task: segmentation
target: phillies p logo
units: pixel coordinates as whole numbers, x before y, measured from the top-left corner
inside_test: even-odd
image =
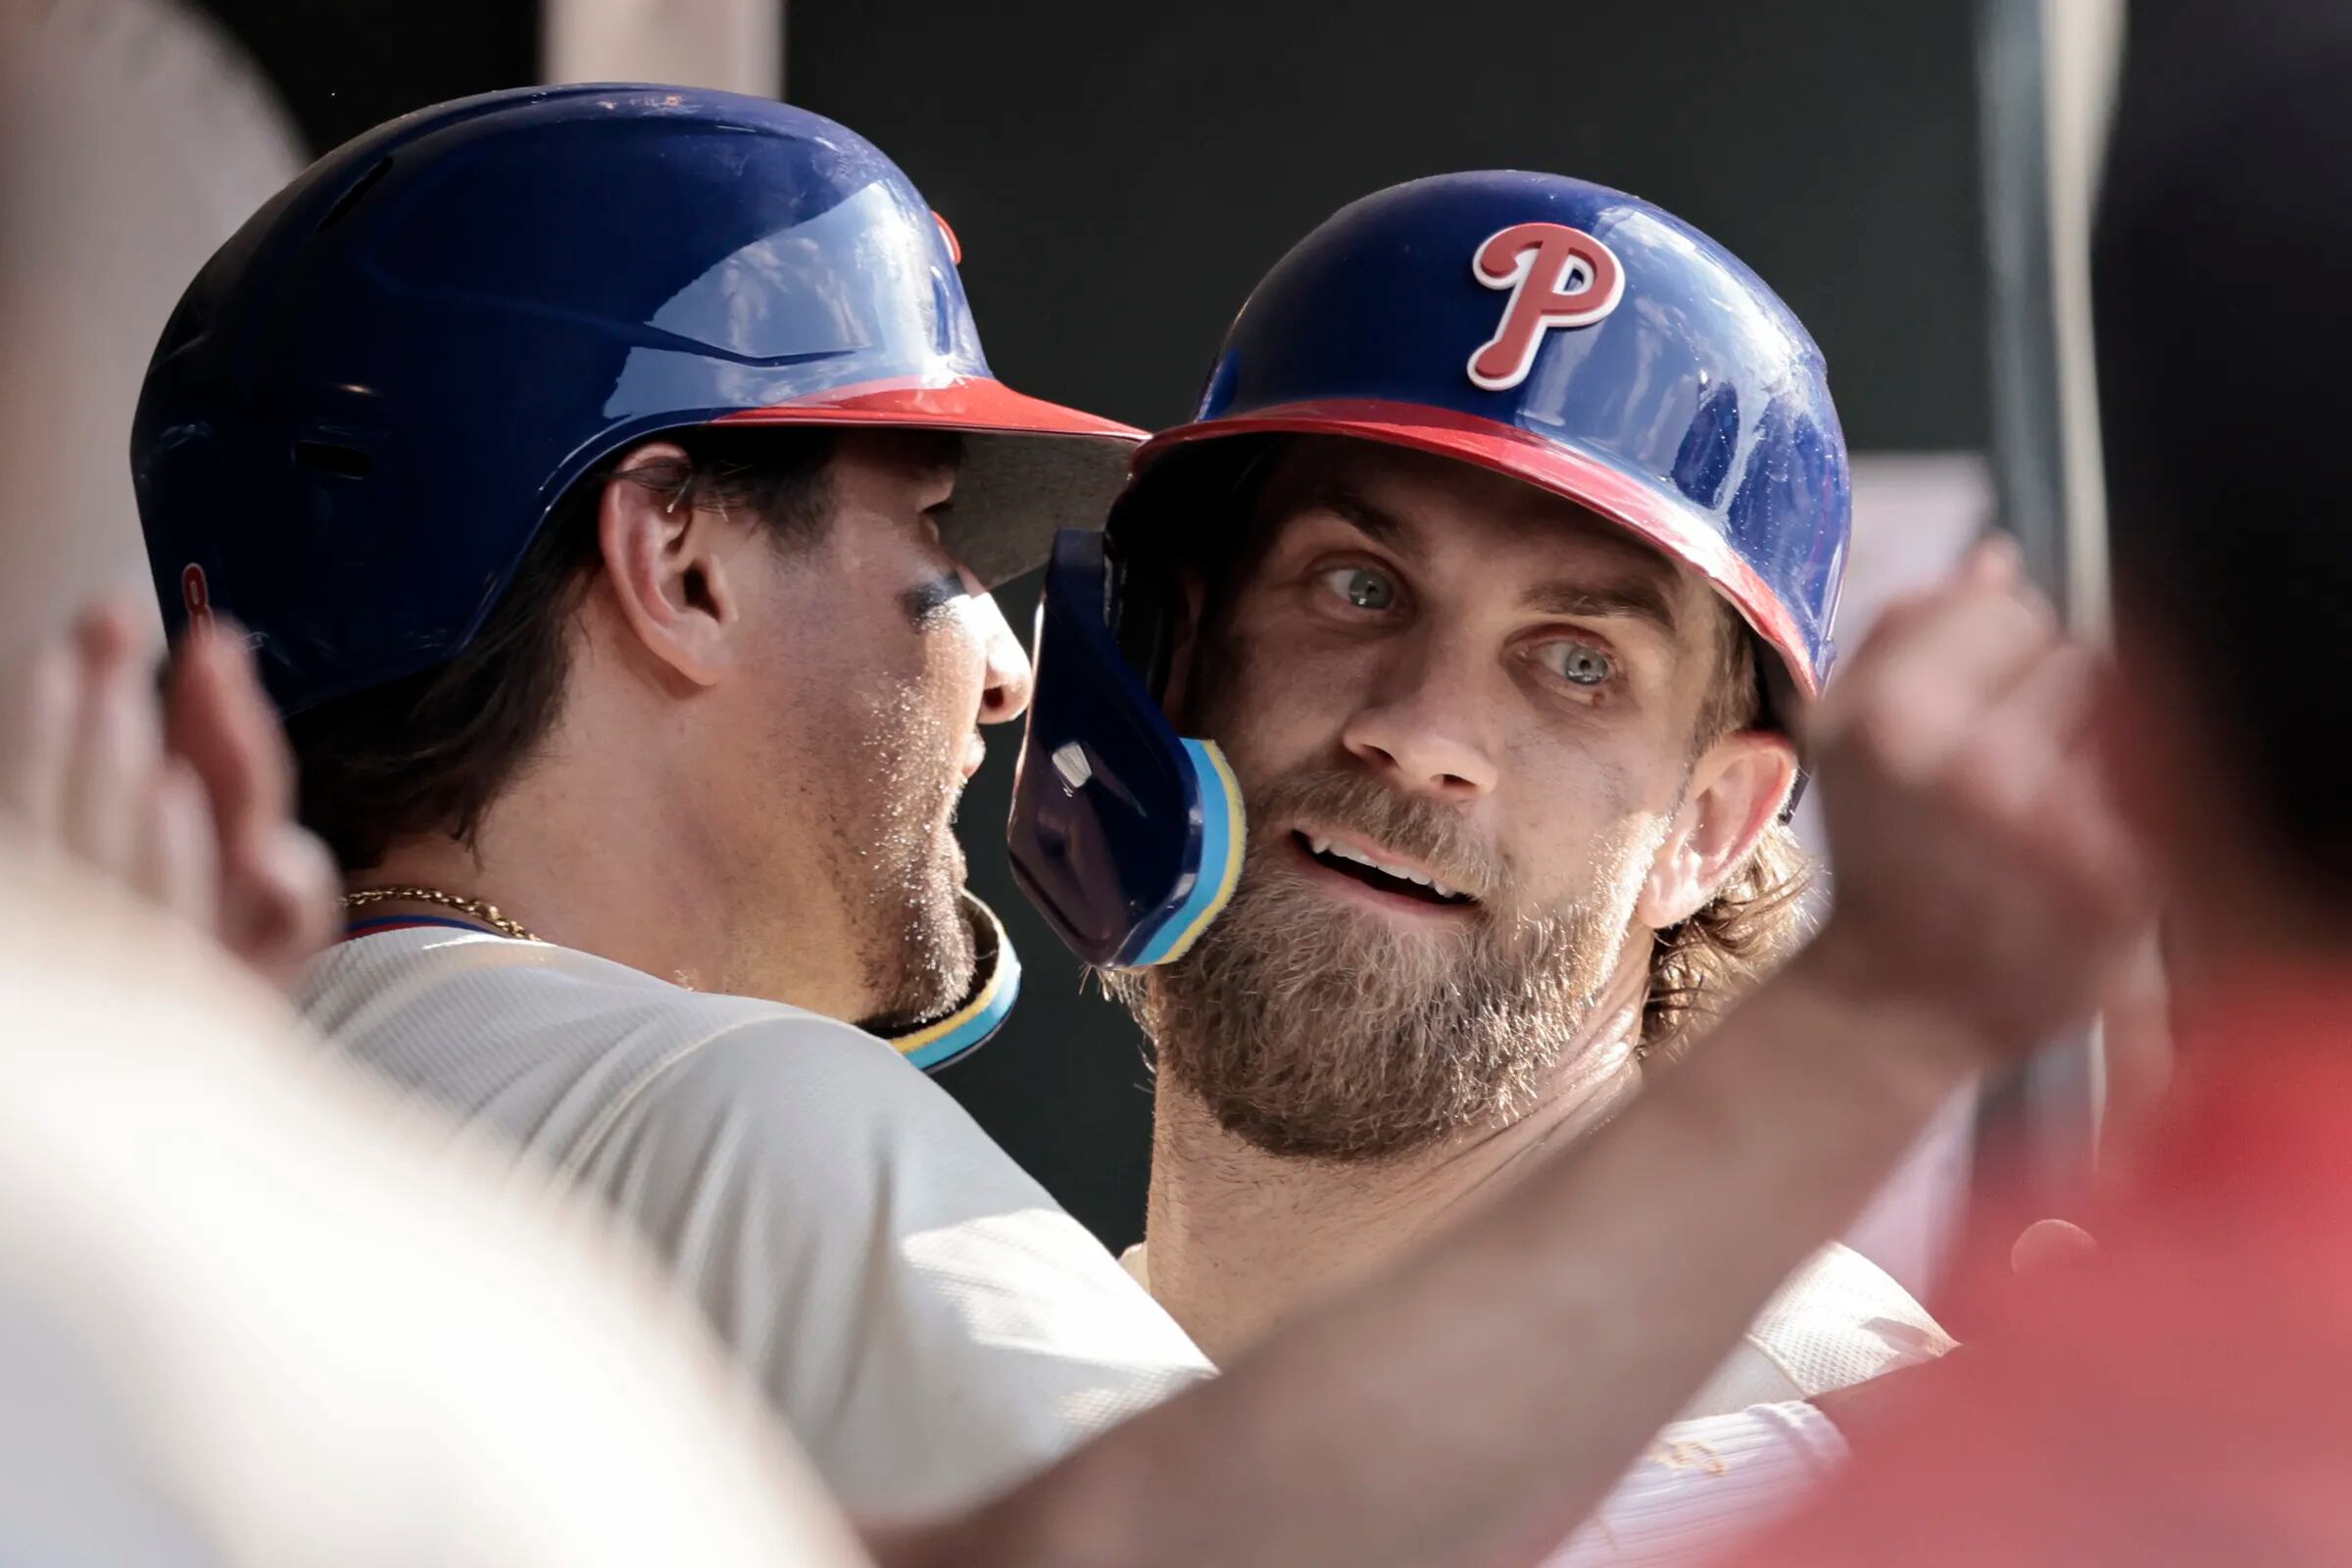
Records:
[[[1562,224],[1535,221],[1514,224],[1491,236],[1477,249],[1472,272],[1484,286],[1511,293],[1496,332],[1470,357],[1468,377],[1481,388],[1494,392],[1518,386],[1529,373],[1545,330],[1589,326],[1609,315],[1622,299],[1625,272],[1614,254],[1595,236]]]

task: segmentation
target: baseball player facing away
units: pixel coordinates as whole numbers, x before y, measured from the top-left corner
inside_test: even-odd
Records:
[[[918,1073],[985,1039],[1010,1006],[1018,970],[990,914],[965,901],[952,809],[982,755],[979,730],[1025,706],[1027,662],[982,586],[1030,561],[1054,523],[1093,524],[1116,489],[1135,431],[1016,394],[991,376],[958,285],[952,235],[898,170],[861,138],[808,113],[734,95],[607,86],[494,94],[406,116],[324,157],[259,213],[199,274],[163,335],[138,413],[134,464],[159,594],[177,620],[229,612],[249,629],[299,759],[303,814],[346,868],[348,930],[305,980],[310,1019],[392,1079],[499,1131],[620,1206],[653,1240],[853,1508],[924,1511],[994,1489],[1206,1369],[1095,1243]]]
[[[1488,172],[1428,177],[1355,202],[1304,238],[1250,295],[1210,370],[1198,417],[1147,444],[1106,534],[1065,538],[1051,577],[1012,848],[1024,884],[1086,958],[1110,967],[1158,1056],[1148,1243],[1125,1260],[1213,1360],[1225,1361],[1307,1300],[1366,1275],[1524,1169],[1527,1155],[1601,1125],[1732,997],[1797,946],[1802,861],[1783,819],[1799,772],[1788,715],[1825,677],[1850,515],[1844,446],[1817,349],[1788,310],[1737,259],[1673,216],[1624,194],[1546,173]],[[1808,1397],[1938,1353],[1949,1342],[1902,1288],[1856,1252],[1833,1244],[1789,1281],[1688,1410],[1697,1416]],[[1152,814],[1164,842],[1119,838],[1126,808],[1095,782],[1150,763],[1152,739],[1190,808]],[[1132,909],[1162,920],[1171,870],[1197,865],[1200,911],[1180,959],[1141,951]],[[1639,1508],[1609,1523],[1628,1552],[1645,1520]],[[1668,1529],[1687,1534],[1690,1499],[1677,1491]]]
[[[2110,946],[2062,947],[2052,930],[2123,935],[2134,910],[2125,879],[2003,803],[1953,799],[1938,753],[1889,754],[1878,718],[1916,713],[2073,791],[2034,714],[2003,719],[2011,675],[2057,656],[2004,564],[1982,562],[1913,617],[1936,637],[1887,649],[1864,706],[1820,737],[1821,772],[1854,824],[1838,927],[1725,1019],[1702,1052],[1564,1159],[1549,1159],[1377,1286],[1299,1314],[1217,1376],[1176,1325],[915,1067],[968,1047],[1007,1006],[1012,961],[991,920],[965,903],[947,814],[977,752],[976,725],[1022,710],[1029,669],[978,585],[1037,558],[1054,524],[1098,518],[1122,479],[1129,431],[1013,395],[990,377],[957,284],[952,239],[898,170],[853,132],[798,110],[722,94],[605,85],[495,95],[414,114],[328,155],[271,203],[200,274],[158,347],[133,437],[133,462],[159,594],[175,624],[231,615],[248,629],[302,763],[303,812],[346,869],[353,929],[306,977],[307,1010],[346,1051],[600,1195],[649,1241],[852,1507],[868,1516],[952,1508],[1050,1465],[1032,1481],[934,1527],[874,1536],[890,1562],[1473,1563],[1560,1542],[1682,1403],[1783,1277],[1850,1215],[1953,1086],[2088,1009]],[[1165,784],[1102,756],[1097,777],[1150,805]],[[1721,1193],[1772,1193],[1755,1213]]]

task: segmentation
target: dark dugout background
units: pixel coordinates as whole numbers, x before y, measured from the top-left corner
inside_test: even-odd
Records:
[[[785,72],[789,98],[853,125],[891,151],[959,233],[965,279],[998,373],[1020,388],[1147,426],[1183,417],[1227,321],[1265,267],[1338,206],[1386,183],[1458,168],[1522,167],[1566,172],[1629,189],[1669,207],[1736,250],[1785,296],[1821,341],[1854,450],[1984,450],[1987,439],[1986,339],[1972,11],[1968,0],[1816,0],[1773,8],[1740,0],[1579,7],[1498,0],[1473,8],[1386,0],[1332,6],[1208,0],[1185,6],[790,0]],[[1002,837],[1016,735],[1001,730],[962,812],[974,886],[1004,913],[1029,971],[1023,1000],[1006,1034],[943,1081],[1073,1212],[1114,1247],[1140,1236],[1150,1122],[1149,1067],[1124,1013],[1095,996],[1008,881]],[[393,115],[442,98],[537,79],[538,8],[509,0],[214,0],[211,8],[267,70],[317,151]],[[1016,628],[1030,624],[1033,581],[1001,595]]]

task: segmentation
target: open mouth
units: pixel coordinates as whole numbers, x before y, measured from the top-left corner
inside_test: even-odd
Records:
[[[1440,907],[1467,907],[1476,900],[1410,866],[1385,861],[1355,846],[1296,830],[1292,836],[1298,849],[1317,864],[1380,892]]]

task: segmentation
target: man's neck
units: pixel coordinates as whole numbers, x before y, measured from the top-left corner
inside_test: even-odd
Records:
[[[1643,992],[1637,977],[1630,986],[1613,985],[1529,1112],[1504,1126],[1474,1129],[1422,1152],[1376,1161],[1337,1161],[1271,1154],[1220,1127],[1205,1104],[1163,1072],[1158,1078],[1148,1218],[1148,1273],[1152,1291],[1212,1361],[1221,1364],[1308,1301],[1352,1284],[1456,1217],[1458,1210],[1509,1185],[1534,1152],[1581,1136],[1604,1122],[1640,1085],[1637,1052]]]
[[[683,889],[665,889],[648,861],[635,855],[553,854],[558,845],[540,842],[551,823],[520,821],[509,826],[486,822],[474,850],[443,836],[422,836],[396,843],[377,867],[346,876],[349,890],[411,886],[494,906],[499,913],[549,943],[595,955],[695,989],[719,989],[724,912],[709,895],[686,899]],[[466,912],[426,901],[389,899],[355,912],[358,917],[406,912],[467,920]],[[585,836],[572,844],[601,842]]]
[[[349,890],[410,884],[489,904],[544,941],[603,957],[692,989],[760,996],[850,1021],[872,1007],[849,937],[826,916],[839,906],[820,889],[788,888],[744,871],[751,858],[723,840],[684,780],[662,772],[664,748],[626,744],[625,725],[601,725],[573,709],[548,756],[510,785],[487,811],[470,846],[437,833],[397,841],[377,865],[346,876]],[[387,901],[368,912],[450,915],[448,908]]]

